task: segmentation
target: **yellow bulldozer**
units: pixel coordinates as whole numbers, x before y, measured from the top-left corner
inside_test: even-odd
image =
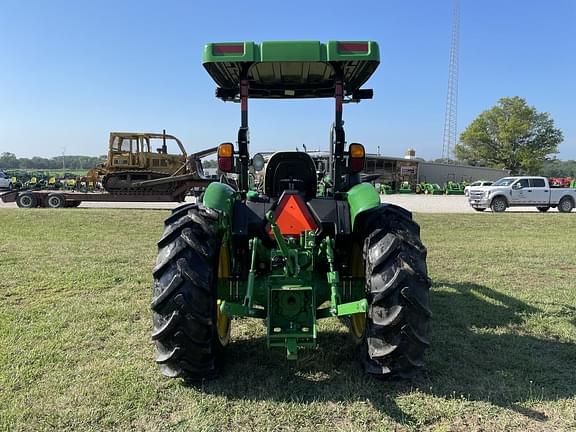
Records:
[[[193,154],[189,157],[181,141],[173,135],[169,135],[164,133],[110,132],[109,146],[107,158],[105,162],[90,170],[87,174],[87,180],[96,183],[101,182],[103,188],[109,193],[170,193],[183,181],[196,178],[200,180],[204,178],[200,158],[216,152],[217,148],[213,148]]]

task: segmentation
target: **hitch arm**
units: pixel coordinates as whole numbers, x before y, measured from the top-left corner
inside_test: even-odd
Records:
[[[272,232],[280,250],[282,254],[286,260],[285,268],[288,276],[296,276],[299,272],[296,252],[294,250],[290,249],[282,235],[277,225],[272,211],[267,211],[266,218],[270,224]]]

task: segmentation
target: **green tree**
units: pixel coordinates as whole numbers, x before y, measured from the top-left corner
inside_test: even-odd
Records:
[[[554,123],[548,113],[540,113],[535,108],[528,105],[525,99],[518,97],[500,99],[497,105],[490,109],[481,113],[467,128],[460,136],[460,143],[456,145],[455,152],[456,159],[475,165],[484,165],[508,169],[514,174],[519,173],[534,174],[538,173],[547,157],[558,152],[558,146],[563,140],[562,131],[554,127]]]
[[[544,162],[542,169],[540,171],[540,175],[551,177],[569,177],[576,178],[576,160],[568,160],[564,161],[556,159],[552,159]]]
[[[0,156],[0,169],[10,169],[19,168],[19,162],[15,154],[8,152],[3,152]]]

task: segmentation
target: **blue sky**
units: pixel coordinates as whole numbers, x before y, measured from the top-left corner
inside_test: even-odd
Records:
[[[234,140],[239,122],[239,105],[222,103],[213,96],[215,86],[201,65],[203,43],[214,41],[271,40],[377,40],[381,46],[381,65],[367,86],[374,89],[375,99],[344,107],[348,141],[363,142],[369,151],[396,156],[413,146],[421,158],[437,158],[441,154],[449,52],[452,0],[438,0],[341,2],[307,1],[274,2],[110,1],[42,1],[0,0],[0,152],[10,151],[21,157],[67,154],[105,154],[109,131],[159,131],[163,129],[181,138],[189,151],[214,146],[221,142]],[[549,112],[566,137],[558,157],[576,160],[576,0],[461,0],[460,76],[458,128],[459,134],[479,113],[495,104],[500,97],[520,95],[541,111]],[[326,148],[333,111],[333,100],[299,101],[259,101],[250,102],[251,152],[269,149],[290,149],[305,143],[309,149]]]

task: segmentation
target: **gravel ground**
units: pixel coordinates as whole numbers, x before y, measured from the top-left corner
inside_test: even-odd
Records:
[[[381,195],[381,201],[398,205],[416,213],[473,213],[482,214],[473,210],[469,205],[466,197],[462,196],[426,195],[413,195],[394,194],[392,195]],[[79,206],[82,208],[117,208],[140,209],[170,209],[178,206],[180,203],[175,203],[127,202],[123,203],[115,202],[84,202]],[[507,212],[537,212],[536,207],[515,207],[507,210]],[[11,203],[7,204],[0,201],[0,208],[17,208],[16,203]],[[186,202],[194,202],[194,197],[188,197]],[[557,209],[551,209],[550,212],[557,212]]]
[[[426,195],[404,194],[395,194],[391,195],[385,195],[381,196],[381,201],[398,205],[407,209],[415,213],[470,213],[481,214],[470,207],[467,197],[454,195],[447,196],[443,195]],[[539,212],[535,207],[514,207],[506,210],[506,212]],[[557,209],[551,209],[550,212],[557,212]],[[492,210],[487,210],[483,213],[490,212]]]

